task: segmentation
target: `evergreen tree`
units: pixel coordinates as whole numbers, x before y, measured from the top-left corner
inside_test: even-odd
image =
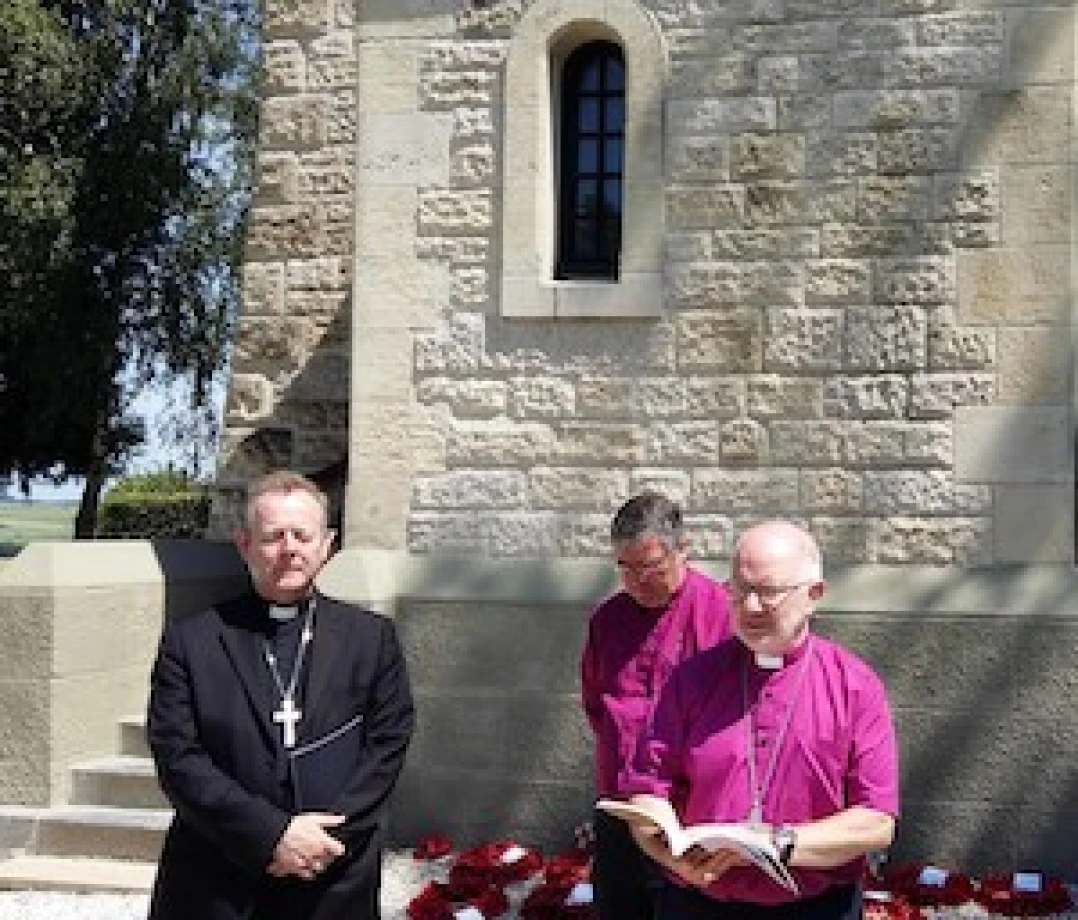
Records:
[[[14,469],[24,482],[38,474],[86,476],[75,536],[92,536],[101,487],[144,435],[128,406],[138,388],[165,377],[190,380],[193,412],[206,411],[213,377],[223,366],[238,294],[243,224],[248,203],[256,117],[257,7],[254,0],[5,0],[0,11],[0,274],[9,279],[0,296],[0,469]]]

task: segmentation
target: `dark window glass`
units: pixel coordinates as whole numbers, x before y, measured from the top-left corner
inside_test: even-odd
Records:
[[[559,186],[557,278],[617,278],[621,239],[623,192],[625,110],[624,87],[625,83],[624,60],[620,46],[610,42],[591,42],[576,49],[566,60],[562,72],[561,148]]]

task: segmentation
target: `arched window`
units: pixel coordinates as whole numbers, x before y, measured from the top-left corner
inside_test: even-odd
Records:
[[[556,271],[557,279],[618,279],[621,244],[625,131],[625,64],[622,49],[611,41],[592,41],[572,51],[562,67],[561,94],[558,228]]]

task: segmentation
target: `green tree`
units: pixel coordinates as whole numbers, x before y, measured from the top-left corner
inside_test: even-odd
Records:
[[[35,475],[86,476],[75,536],[92,536],[102,486],[144,436],[129,404],[139,388],[165,378],[189,380],[192,412],[206,412],[213,379],[224,365],[238,294],[243,225],[248,205],[257,108],[258,25],[256,0],[4,0],[0,7],[0,274],[10,280],[0,297],[0,469],[14,469],[24,483]]]

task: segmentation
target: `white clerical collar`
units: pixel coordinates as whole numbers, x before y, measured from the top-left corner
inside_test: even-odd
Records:
[[[287,605],[279,605],[270,603],[268,607],[268,614],[271,619],[278,622],[288,622],[294,619],[298,616],[300,609],[299,604]]]
[[[757,652],[753,654],[755,663],[759,668],[767,670],[776,670],[782,668],[784,661],[784,657],[780,655],[770,655],[763,653]]]

